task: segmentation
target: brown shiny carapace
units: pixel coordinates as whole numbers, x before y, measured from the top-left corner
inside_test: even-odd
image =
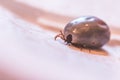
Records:
[[[63,32],[61,31],[59,32],[61,33],[56,36],[55,35],[55,40],[58,36],[59,37],[65,41],[65,42],[70,43],[73,45],[77,46],[81,46],[87,48],[99,48],[103,46],[105,44],[110,40],[110,30],[107,24],[102,20],[96,17],[92,16],[84,16],[80,17],[68,23],[65,27]]]

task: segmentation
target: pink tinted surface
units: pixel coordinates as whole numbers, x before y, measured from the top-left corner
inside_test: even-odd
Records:
[[[67,13],[66,8],[64,9],[61,7],[67,7],[67,0],[63,3],[62,1],[57,3],[57,0],[53,3],[48,3],[51,7],[47,8],[45,4],[47,0],[41,1],[41,4],[39,1],[35,0],[26,1],[20,0],[17,2],[13,0],[0,0],[0,54],[0,80],[120,80],[120,75],[119,77],[120,71],[120,46],[119,27],[117,27],[110,26],[111,30],[111,38],[110,42],[103,47],[103,50],[93,50],[90,52],[86,49],[81,50],[72,46],[68,46],[64,44],[64,43],[61,39],[57,39],[57,41],[54,40],[54,36],[63,28],[65,24],[74,18],[75,17],[70,17],[72,14],[72,16],[76,15],[76,16],[80,13],[75,12],[71,12],[69,15]],[[97,13],[102,9],[96,10],[99,8],[95,8],[95,12],[88,11],[92,9],[94,10],[91,6],[89,9],[89,2],[86,3],[85,1],[80,1],[81,3],[88,4],[86,9],[84,9],[82,14],[81,8],[80,11],[81,15],[83,15],[83,13],[87,13],[89,12],[94,15],[99,16],[107,21],[108,23],[113,24],[119,26],[119,23],[112,21],[115,17],[108,18],[103,15],[107,15],[107,11],[103,13]],[[48,9],[48,12],[40,9],[40,7],[46,10]],[[68,12],[73,9],[72,8],[68,8]],[[109,16],[114,15],[114,13],[110,14],[108,14]],[[49,12],[52,8],[54,12]],[[58,6],[61,9],[57,11]],[[77,1],[76,3],[76,7],[78,5]],[[27,5],[32,5],[32,7]],[[63,16],[67,14],[68,16]],[[81,5],[82,7],[85,5]],[[30,4],[33,3],[34,1],[34,4]],[[93,7],[96,6],[95,4]],[[113,8],[112,5],[111,8]],[[22,2],[24,3],[19,3]],[[100,3],[95,3],[98,4]]]

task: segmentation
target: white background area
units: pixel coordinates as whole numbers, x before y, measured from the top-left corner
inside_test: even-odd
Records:
[[[103,48],[108,52],[108,56],[89,54],[89,51],[79,51],[72,49],[66,45],[65,45],[63,41],[59,39],[56,41],[54,41],[54,36],[57,34],[42,29],[36,25],[27,22],[14,15],[13,14],[2,7],[0,7],[0,71],[9,76],[5,77],[0,75],[0,80],[120,80],[120,46],[110,47],[112,46],[105,45]],[[62,2],[63,0],[32,0],[19,0],[19,2],[22,2],[38,8],[41,8],[46,10],[64,15],[76,16],[87,15],[94,15],[100,17],[108,22],[108,23],[119,26],[120,13],[119,5],[120,1],[118,0],[78,0],[64,0],[66,2],[64,3]],[[111,38],[114,39],[120,40],[119,35],[115,36]],[[67,9],[70,13],[65,13]],[[4,79],[8,77],[10,79]],[[42,4],[45,3],[47,4]]]

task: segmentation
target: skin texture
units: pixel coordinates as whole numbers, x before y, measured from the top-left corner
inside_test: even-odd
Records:
[[[71,43],[76,46],[81,46],[87,48],[99,48],[103,46],[105,44],[110,40],[110,32],[109,28],[105,22],[98,18],[93,16],[85,16],[81,17],[70,22],[65,26],[64,31],[64,35],[66,42]],[[70,37],[72,38],[69,38],[69,36],[70,34],[71,35]]]

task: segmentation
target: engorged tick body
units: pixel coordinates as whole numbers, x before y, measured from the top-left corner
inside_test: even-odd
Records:
[[[81,46],[87,48],[99,48],[101,47],[109,41],[110,37],[110,31],[108,26],[105,22],[98,18],[93,16],[84,16],[82,17],[81,17],[70,22],[65,26],[63,33],[61,31],[61,34],[57,35],[55,38],[59,37],[64,40],[66,41],[64,42],[71,43],[73,45],[77,46]]]

